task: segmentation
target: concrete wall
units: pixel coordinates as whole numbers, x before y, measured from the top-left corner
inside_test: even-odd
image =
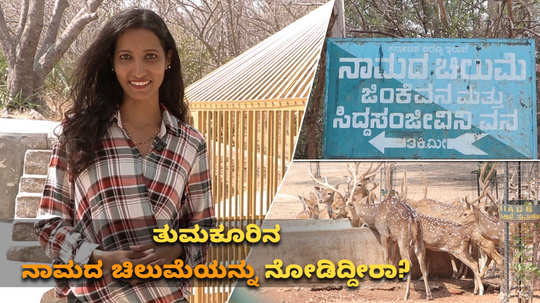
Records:
[[[293,227],[288,226],[280,221],[281,230],[280,235],[281,239],[278,245],[259,244],[253,248],[247,262],[253,267],[260,278],[264,280],[265,264],[272,264],[274,259],[281,259],[285,266],[291,264],[297,264],[301,265],[314,264],[321,259],[328,259],[335,263],[342,259],[348,259],[357,264],[383,264],[383,250],[372,232],[366,228],[351,228],[348,222],[340,224],[332,220],[290,220]],[[428,262],[430,262],[430,277],[451,277],[452,272],[449,255],[445,253],[428,251]],[[413,279],[419,277],[419,269],[415,262],[412,266]],[[306,222],[306,229],[302,231],[299,227],[302,222]],[[277,223],[267,221],[264,225]],[[269,285],[270,281],[265,281],[264,285]],[[286,281],[290,286],[291,280]],[[340,283],[344,285],[345,281]]]
[[[58,123],[47,121],[17,120],[15,119],[0,119],[0,220],[10,219],[14,217],[15,201],[19,187],[19,180],[23,173],[23,166],[25,151],[29,149],[50,149],[53,141],[52,131]]]

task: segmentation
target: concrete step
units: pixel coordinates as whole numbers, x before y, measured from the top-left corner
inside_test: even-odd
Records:
[[[27,150],[25,154],[24,167],[24,175],[47,175],[48,166],[52,152],[52,150]]]
[[[20,193],[16,196],[15,211],[15,219],[22,218],[36,218],[37,212],[41,198],[42,194],[40,193]]]
[[[7,259],[11,261],[27,262],[42,263],[52,263],[52,260],[47,256],[45,254],[43,250],[39,244],[39,242],[35,242],[36,245],[28,246],[14,246],[9,248],[6,254]]]
[[[20,180],[19,185],[19,192],[34,193],[42,193],[43,191],[47,176],[45,175],[23,175]]]
[[[20,219],[13,222],[12,233],[12,241],[39,241],[38,237],[34,231],[34,223],[38,221],[37,219]]]

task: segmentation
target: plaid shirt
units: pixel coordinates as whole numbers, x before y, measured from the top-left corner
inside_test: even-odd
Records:
[[[153,229],[168,224],[176,229],[189,227],[195,224],[208,228],[215,224],[211,193],[211,188],[206,145],[203,136],[193,128],[179,121],[164,108],[161,128],[154,142],[152,151],[145,157],[141,156],[123,129],[118,112],[103,139],[93,162],[71,182],[67,172],[66,152],[55,146],[49,167],[47,180],[39,208],[38,218],[42,219],[34,226],[46,253],[56,263],[66,263],[72,259],[75,263],[86,264],[95,248],[107,251],[130,250],[130,246],[153,241]],[[124,282],[105,277],[97,280],[57,280],[57,291],[65,295],[70,291],[81,301],[98,302],[175,302],[190,295],[188,280],[148,280],[133,287]],[[205,262],[206,245],[188,245],[184,247],[185,262],[191,266]]]

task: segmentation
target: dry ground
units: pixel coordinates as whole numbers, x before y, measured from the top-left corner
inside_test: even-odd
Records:
[[[293,302],[330,302],[334,303],[363,302],[374,302],[378,303],[395,302],[404,302],[403,297],[405,289],[405,282],[363,282],[358,289],[325,289],[294,287],[269,287],[253,292],[261,302],[274,302],[278,303]],[[432,302],[461,303],[476,302],[474,303],[491,303],[498,302],[499,293],[496,285],[497,281],[494,279],[484,281],[486,288],[486,293],[482,296],[476,296],[472,294],[473,281],[469,280],[444,280],[430,281],[430,285],[434,299]],[[425,299],[425,293],[422,281],[413,281],[411,288],[411,294],[408,302],[431,302]]]

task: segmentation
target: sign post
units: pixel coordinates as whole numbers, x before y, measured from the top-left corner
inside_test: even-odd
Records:
[[[540,205],[532,204],[535,202],[531,200],[520,200],[518,201],[510,201],[509,200],[510,204],[504,204],[499,207],[499,216],[500,220],[507,222],[519,222],[540,221]]]
[[[537,152],[536,106],[534,47],[534,40],[516,39],[495,40],[491,39],[337,39],[330,38],[327,43],[325,136],[323,151],[325,158],[442,159],[535,159]]]

